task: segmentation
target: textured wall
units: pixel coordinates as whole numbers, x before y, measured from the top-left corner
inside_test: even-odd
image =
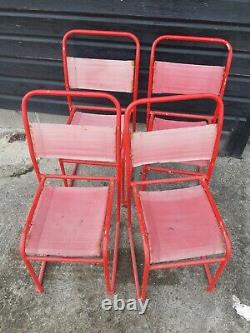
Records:
[[[234,121],[241,117],[245,117],[250,114],[250,1],[231,0],[209,1],[191,0],[187,1],[173,0],[144,1],[94,0],[76,0],[72,1],[64,0],[46,0],[40,1],[16,0],[6,1],[0,0],[0,107],[15,109],[19,109],[21,98],[24,93],[31,89],[38,88],[62,88],[61,38],[68,29],[77,28],[125,30],[133,32],[142,40],[142,64],[140,92],[141,96],[145,95],[149,51],[152,40],[158,35],[167,33],[172,34],[202,35],[223,37],[230,41],[234,49],[234,55],[231,73],[225,97],[226,114]],[[104,41],[101,48],[106,57],[127,55],[127,43],[110,43]],[[202,61],[207,62],[220,61],[221,54],[219,50],[215,49],[204,51],[200,48],[195,48],[189,55],[191,62],[195,61],[197,53],[202,53]],[[172,57],[178,60],[186,49],[173,47],[172,49],[164,48],[160,54],[161,58]],[[94,55],[101,50],[95,47],[96,43],[85,40],[78,52],[87,55]],[[53,105],[53,112],[61,112],[58,103]],[[45,111],[47,105],[43,104],[40,111]]]

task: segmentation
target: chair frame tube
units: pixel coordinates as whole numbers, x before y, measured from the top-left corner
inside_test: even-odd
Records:
[[[127,229],[130,245],[132,266],[137,298],[145,299],[147,292],[149,273],[152,270],[183,267],[198,265],[203,265],[208,281],[208,291],[212,291],[215,287],[217,281],[230,258],[231,254],[231,243],[226,228],[207,184],[207,176],[210,178],[218,152],[223,120],[223,104],[221,100],[218,96],[209,94],[197,94],[195,95],[185,95],[165,97],[160,97],[146,98],[138,100],[134,103],[131,103],[126,112],[125,117],[124,139],[125,145],[126,178],[127,188],[127,194],[128,214]],[[171,102],[183,100],[192,100],[195,99],[211,99],[215,101],[217,105],[215,115],[218,122],[218,128],[212,156],[207,174],[202,173],[186,172],[185,177],[179,178],[148,180],[132,181],[133,168],[131,152],[131,138],[129,126],[131,115],[134,109],[134,104],[139,105],[150,103]],[[208,200],[215,215],[219,228],[221,229],[225,244],[225,252],[223,256],[217,256],[213,258],[203,258],[188,260],[183,260],[179,261],[154,264],[150,264],[150,251],[148,235],[146,225],[144,220],[142,207],[138,190],[150,185],[182,183],[193,181],[197,181],[201,184],[207,196]],[[140,284],[137,267],[135,251],[135,246],[133,238],[131,206],[132,202],[132,192],[134,198],[138,222],[141,235],[144,254],[144,267],[141,286]],[[212,275],[208,264],[218,263],[218,267],[214,275]],[[183,174],[181,170],[170,169],[169,173],[179,173]],[[158,168],[158,171],[165,173],[167,172],[165,168]]]
[[[115,289],[117,267],[118,263],[118,254],[120,235],[120,212],[121,200],[120,196],[121,188],[121,120],[120,105],[116,98],[109,94],[100,92],[85,92],[56,90],[34,90],[27,93],[22,100],[22,116],[29,152],[38,181],[39,185],[37,190],[23,230],[21,238],[20,249],[20,254],[29,272],[38,292],[43,292],[42,279],[45,269],[46,262],[58,262],[91,263],[102,264],[104,268],[105,285],[108,293],[113,293]],[[28,114],[28,102],[33,96],[74,97],[95,98],[108,100],[113,103],[117,113],[116,136],[116,162],[111,165],[116,168],[116,177],[106,177],[102,176],[96,177],[93,176],[85,177],[73,175],[66,175],[63,163],[63,160],[59,160],[61,167],[62,175],[41,173],[39,166],[37,162],[36,155],[33,145],[30,128]],[[27,256],[25,252],[25,245],[26,239],[32,219],[34,213],[36,208],[46,179],[52,179],[63,180],[65,186],[68,186],[68,181],[80,180],[103,181],[109,181],[110,183],[105,221],[104,229],[103,248],[103,258],[73,258],[57,257]],[[113,268],[110,282],[109,278],[109,268],[108,245],[112,204],[114,188],[114,183],[116,183],[117,192],[116,207],[116,217],[115,238],[113,260]],[[32,268],[31,261],[38,261],[43,262],[38,276],[36,275],[34,269]],[[72,163],[82,163],[82,161],[71,160]]]

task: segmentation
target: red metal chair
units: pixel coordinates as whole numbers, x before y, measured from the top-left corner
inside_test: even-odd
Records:
[[[149,70],[148,87],[147,97],[149,98],[158,94],[185,94],[208,93],[216,94],[222,98],[224,94],[232,60],[232,48],[229,42],[220,38],[204,37],[184,36],[162,35],[157,38],[153,43],[151,50]],[[177,42],[182,44],[187,43],[191,45],[204,45],[213,46],[218,45],[226,50],[224,66],[214,66],[201,64],[181,63],[161,61],[156,60],[158,46],[164,42]],[[152,110],[150,104],[147,104],[146,121],[148,130],[156,130],[180,128],[210,124],[214,121],[214,115],[198,114],[193,114],[181,112],[176,112]],[[182,161],[181,169],[186,173],[187,166],[194,166],[198,172],[203,169],[208,167],[207,161]],[[142,169],[143,178],[147,172],[147,168],[145,165]]]
[[[151,270],[170,268],[175,268],[194,265],[203,265],[208,279],[208,291],[213,290],[217,281],[231,256],[231,243],[224,224],[208,186],[207,180],[213,169],[218,151],[223,121],[223,104],[221,99],[215,95],[207,94],[146,98],[130,104],[126,111],[124,135],[125,145],[126,173],[128,200],[128,233],[130,244],[133,272],[136,288],[137,297],[146,298],[149,274]],[[202,126],[145,132],[136,132],[131,135],[129,125],[131,115],[136,107],[148,104],[198,100],[205,99],[213,100],[216,104],[216,122]],[[185,160],[209,160],[208,172],[184,176],[179,178],[171,178],[137,181],[132,181],[133,168],[154,163],[181,162]],[[144,268],[141,287],[141,293],[137,269],[135,250],[132,227],[131,210],[132,191],[133,193],[142,241],[144,254]],[[166,184],[183,184],[181,188],[176,189],[144,191],[145,186],[162,185]],[[213,276],[209,266],[211,264],[219,264]],[[194,182],[188,187],[183,187],[188,182]]]
[[[131,94],[131,101],[135,101],[138,96],[138,88],[140,57],[140,43],[138,38],[133,34],[129,32],[92,30],[84,30],[78,29],[69,31],[63,36],[62,49],[62,54],[64,70],[65,89],[68,91],[74,89],[87,89],[103,91],[121,92]],[[98,59],[79,57],[72,57],[68,55],[68,46],[70,39],[79,37],[98,37],[102,39],[107,38],[114,41],[129,41],[133,46],[134,52],[134,56],[132,60],[102,59]],[[71,97],[68,97],[68,102],[70,114],[67,123],[82,125],[88,125],[102,127],[108,127],[114,129],[116,125],[116,109],[112,107],[103,106],[83,105],[75,104]],[[93,164],[106,167],[111,166],[101,162],[86,161],[80,164]],[[136,125],[136,113],[133,114],[133,128],[135,131]],[[75,175],[79,164],[77,163],[74,167],[72,175]],[[69,161],[61,160],[60,163],[64,170],[64,164]],[[122,181],[121,187],[122,194],[124,191]],[[121,108],[123,114],[126,108]],[[124,121],[122,114],[122,125]],[[99,114],[101,112],[106,114]]]
[[[138,96],[138,87],[140,56],[140,43],[138,38],[133,34],[129,32],[94,30],[82,30],[78,29],[68,31],[64,36],[62,44],[62,53],[64,69],[65,90],[80,89],[86,89],[110,92],[121,92],[131,94],[131,101],[135,101]],[[128,41],[133,45],[134,51],[134,58],[130,60],[104,59],[97,59],[82,57],[72,57],[68,55],[68,45],[70,38],[89,37],[98,37],[102,39],[107,38],[114,41]],[[115,113],[115,109],[110,107],[87,105],[81,105],[75,104],[69,96],[68,101],[70,113],[69,122],[73,124],[94,125],[96,126],[115,127],[115,116],[111,113]],[[135,131],[136,123],[136,113],[134,113],[133,120],[133,126]],[[105,112],[106,115],[89,113],[94,111],[101,112]],[[122,108],[121,111],[124,112],[126,108]],[[78,111],[85,111],[84,113]]]
[[[38,292],[43,292],[42,281],[45,268],[47,262],[55,262],[97,264],[103,266],[106,289],[108,293],[114,293],[117,267],[120,230],[120,201],[119,197],[120,167],[120,130],[113,131],[105,128],[100,129],[93,126],[85,126],[61,124],[34,123],[30,124],[28,116],[28,102],[33,97],[41,96],[70,97],[104,99],[111,102],[117,110],[119,116],[120,105],[117,100],[109,94],[94,92],[75,92],[40,90],[34,90],[25,95],[22,102],[22,117],[30,154],[39,184],[22,232],[20,246],[20,254],[29,272]],[[79,159],[92,159],[115,163],[118,171],[117,177],[71,176],[42,172],[37,161],[38,158],[58,159],[63,158],[75,161]],[[110,280],[109,265],[109,236],[111,225],[111,217],[115,185],[118,186],[112,275]],[[67,180],[102,182],[107,182],[109,186],[68,187]],[[41,262],[41,269],[37,276],[30,262],[35,262]],[[120,116],[116,127],[120,128]],[[52,179],[54,184],[49,184]]]

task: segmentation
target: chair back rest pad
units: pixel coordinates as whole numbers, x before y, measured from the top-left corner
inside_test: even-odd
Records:
[[[153,93],[187,94],[204,93],[210,93],[218,95],[220,91],[224,74],[225,67],[220,66],[216,66],[200,65],[192,64],[178,63],[155,61],[154,66]]]
[[[34,146],[36,157],[51,158],[57,158],[74,159],[90,161],[94,161],[115,162],[115,148],[116,140],[115,129],[104,127],[72,125],[44,123],[31,123],[31,134]]]
[[[186,121],[178,121],[165,119],[157,117],[154,117],[153,126],[153,130],[159,130],[179,128],[188,127],[193,127],[205,125],[208,123],[205,121],[194,121],[190,122]]]
[[[132,156],[132,164],[134,167],[147,164],[156,163],[195,161],[211,160],[211,159],[217,132],[217,124],[210,124],[211,125],[163,130],[144,132],[137,132],[132,134],[131,152]]]
[[[68,72],[70,88],[75,89],[85,89],[107,91],[122,92],[131,93],[133,90],[134,66],[134,61],[130,60],[121,60],[99,59],[85,58],[67,57]]]

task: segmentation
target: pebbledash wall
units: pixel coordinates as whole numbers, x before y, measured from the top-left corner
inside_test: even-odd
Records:
[[[232,68],[224,100],[226,117],[225,126],[225,131],[229,134],[225,150],[225,154],[240,156],[249,136],[250,122],[250,0],[209,0],[205,1],[197,0],[146,0],[142,1],[126,0],[45,0],[41,1],[33,0],[0,0],[0,108],[19,110],[22,96],[31,89],[42,88],[54,89],[63,88],[63,75],[61,59],[61,40],[65,32],[74,28],[117,30],[131,31],[140,38],[142,46],[140,89],[140,95],[145,97],[150,46],[155,37],[162,34],[178,34],[222,37],[230,41],[234,49],[234,54]],[[103,40],[102,51],[106,49],[106,57],[112,58],[113,53],[119,57],[127,54],[129,45],[119,42],[111,42]],[[39,111],[56,113],[67,112],[65,106],[60,102],[47,100],[39,106]],[[216,59],[216,50],[212,48],[205,51],[195,47],[189,55],[192,59],[200,50],[205,64],[208,57]],[[96,47],[95,41],[85,40],[81,47],[83,52]],[[171,54],[171,50],[167,48],[162,50],[162,58]],[[177,49],[177,59],[179,54],[187,52],[185,47]]]

